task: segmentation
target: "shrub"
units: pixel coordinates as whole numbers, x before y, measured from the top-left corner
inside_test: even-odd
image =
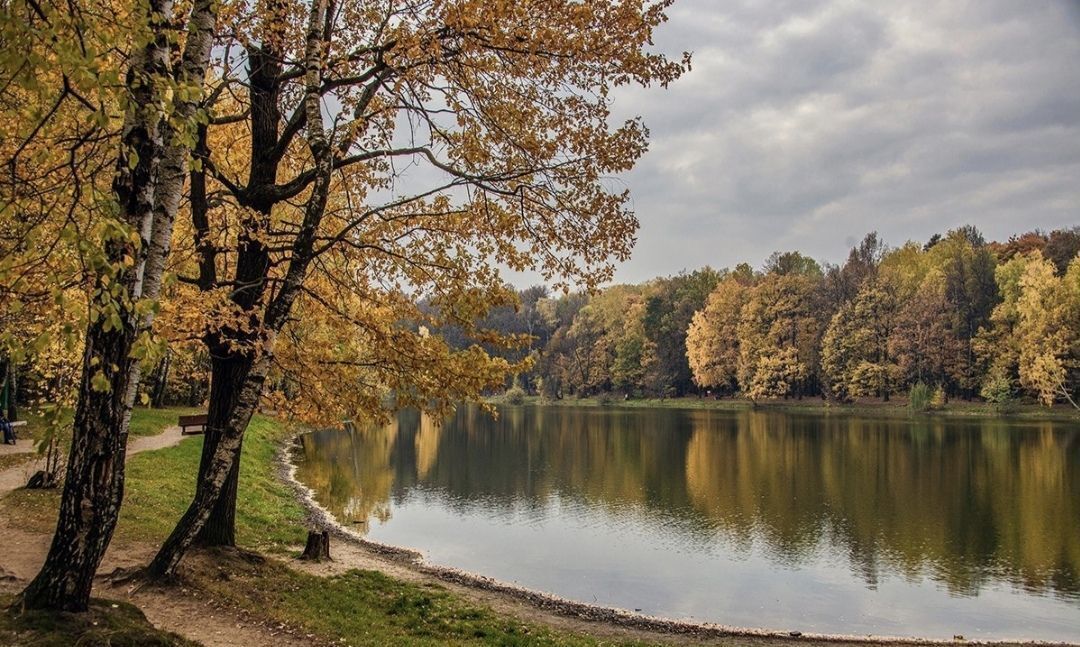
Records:
[[[1003,413],[1013,410],[1016,403],[1012,381],[1004,373],[996,372],[988,376],[984,382],[979,394],[998,411]]]
[[[931,406],[932,393],[930,387],[919,380],[911,387],[909,395],[909,405],[913,412],[924,412],[929,410]]]
[[[935,410],[944,408],[944,407],[947,402],[947,397],[943,386],[939,385],[934,391],[930,403],[930,408]]]
[[[525,391],[517,384],[515,384],[505,392],[503,396],[504,403],[505,402],[512,405],[520,405],[524,403],[526,395]]]

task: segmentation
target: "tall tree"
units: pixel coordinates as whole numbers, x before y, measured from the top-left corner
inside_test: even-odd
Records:
[[[720,283],[710,295],[704,308],[695,313],[687,332],[687,357],[695,383],[704,388],[735,389],[738,383],[739,343],[739,325],[744,305],[751,287],[734,277],[729,277]]]
[[[982,367],[978,366],[975,338],[981,328],[986,325],[997,301],[997,290],[994,277],[995,259],[977,230],[969,226],[950,231],[946,237],[929,252],[931,262],[943,271],[945,282],[945,294],[952,312],[953,328],[957,351],[951,362],[950,376],[958,392],[969,399],[977,391]]]
[[[1080,253],[1080,225],[1069,229],[1055,230],[1049,234],[1046,245],[1043,251],[1044,257],[1054,263],[1058,275],[1065,275],[1071,263]]]
[[[653,343],[661,384],[657,386],[661,395],[683,395],[695,389],[686,351],[686,337],[688,328],[695,312],[701,309],[721,278],[719,273],[707,267],[693,272],[655,281],[646,300],[643,324],[647,337]]]
[[[895,386],[898,370],[890,352],[890,342],[896,323],[898,303],[890,286],[882,281],[871,281],[865,284],[853,301],[843,306],[832,319],[822,341],[821,362],[826,386],[830,394],[842,401],[861,396],[878,396],[887,401]]]
[[[1048,406],[1061,399],[1080,409],[1080,404],[1074,394],[1080,381],[1080,260],[1075,260],[1070,264],[1064,277],[1055,276],[1055,265],[1036,253],[1026,266],[1020,280],[1021,293],[1017,303],[1018,320],[1016,330],[1019,346],[1019,375],[1022,384],[1036,393],[1040,401]]]
[[[974,343],[981,364],[988,367],[989,371],[996,376],[1001,376],[1010,381],[1018,379],[1020,347],[1016,332],[1019,321],[1018,305],[1022,291],[1021,280],[1025,274],[1027,265],[1035,259],[1043,259],[1038,251],[1015,255],[996,267],[995,276],[1000,302],[994,307],[987,325],[980,330]]]
[[[216,23],[217,3],[200,0],[180,8],[168,0],[153,0],[129,6],[119,3],[106,12],[84,11],[67,3],[26,3],[29,40],[15,39],[33,51],[3,86],[9,92],[13,86],[32,93],[52,90],[35,77],[35,66],[42,66],[42,78],[56,81],[56,97],[8,162],[9,169],[19,169],[19,159],[39,137],[47,137],[52,125],[70,116],[69,105],[92,125],[61,149],[69,155],[75,192],[57,191],[68,216],[83,207],[80,191],[96,194],[95,180],[78,175],[83,160],[94,153],[83,145],[106,139],[114,148],[110,204],[95,229],[101,236],[101,248],[78,247],[87,257],[92,286],[73,433],[56,530],[44,565],[19,598],[24,607],[82,611],[87,608],[94,576],[113,533],[123,496],[125,448],[130,414],[140,380],[139,356],[149,351],[148,332],[155,308],[190,154],[191,129],[196,119]],[[116,136],[109,131],[114,108],[124,116]],[[117,78],[117,60],[100,52],[121,53],[123,79]]]
[[[738,379],[743,392],[753,400],[794,395],[802,396],[808,392],[809,381],[818,371],[818,353],[817,342],[822,324],[818,319],[817,290],[820,273],[769,274],[756,285],[744,305],[738,329],[739,343]]]
[[[910,384],[920,382],[945,386],[952,372],[953,363],[958,354],[957,341],[953,333],[953,320],[951,316],[951,305],[946,296],[944,278],[940,272],[931,272],[921,281],[913,294],[904,301],[890,340],[890,353],[895,359],[905,382]]]

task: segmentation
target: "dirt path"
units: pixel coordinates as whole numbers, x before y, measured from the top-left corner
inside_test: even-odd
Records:
[[[231,609],[220,607],[204,597],[184,589],[161,590],[151,587],[135,590],[111,586],[100,580],[95,589],[96,594],[106,597],[123,598],[138,606],[156,627],[177,633],[208,647],[297,647],[311,645],[310,640],[293,636],[280,629],[266,626]],[[0,533],[4,547],[0,554],[0,592],[16,593],[37,573],[47,553],[50,536],[25,530],[7,513],[0,516]],[[118,568],[131,569],[145,565],[153,556],[156,546],[124,543],[113,541],[99,570],[99,579]],[[178,426],[173,426],[156,435],[134,438],[129,441],[127,456],[174,446],[185,438]],[[25,484],[27,480],[40,466],[41,460],[31,461],[0,471],[0,499]],[[15,446],[0,446],[0,455],[33,452],[33,442],[27,438]]]
[[[34,446],[34,442],[32,439],[24,438],[20,438],[16,440],[16,445],[0,444],[0,455],[18,454],[25,453],[32,453],[35,451]],[[17,427],[16,432],[20,431]]]
[[[162,433],[151,436],[144,436],[132,439],[128,442],[127,456],[149,451],[177,445],[184,437],[179,426],[169,426]],[[30,476],[40,469],[43,462],[42,458],[34,458],[23,463],[0,471],[0,498],[14,490],[25,485]],[[17,439],[16,445],[0,444],[0,455],[25,454],[28,458],[35,454],[34,441],[28,438]]]

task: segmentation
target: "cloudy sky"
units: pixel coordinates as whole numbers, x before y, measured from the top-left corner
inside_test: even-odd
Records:
[[[773,250],[796,249],[834,263],[865,233],[876,229],[892,245],[972,222],[991,240],[1036,227],[1050,229],[1080,224],[1080,0],[1006,0],[871,2],[832,0],[677,0],[655,38],[659,50],[675,55],[685,50],[693,52],[693,70],[668,89],[630,90],[617,96],[616,115],[642,117],[652,132],[650,151],[632,173],[620,178],[631,190],[641,226],[633,259],[619,268],[616,279],[632,283],[709,264],[721,268],[745,260],[758,267]]]

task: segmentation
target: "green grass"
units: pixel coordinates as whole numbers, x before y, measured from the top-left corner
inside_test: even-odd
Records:
[[[278,444],[288,432],[285,425],[257,415],[247,430],[242,453],[237,515],[237,539],[240,544],[264,550],[279,550],[286,546],[302,543],[306,533],[303,524],[303,510],[292,496],[290,490],[276,479],[274,461]],[[178,446],[134,455],[128,463],[127,492],[117,532],[121,539],[158,542],[163,540],[186,509],[192,498],[202,447],[202,435],[183,440]]]
[[[10,607],[12,597],[3,595],[0,599],[0,644],[13,646],[40,647],[68,647],[74,644],[85,647],[196,647],[197,643],[186,640],[178,635],[156,629],[135,606],[124,602],[92,599],[90,610],[86,614],[50,613],[35,611],[20,612]]]
[[[205,412],[203,409],[187,407],[173,407],[161,409],[153,409],[145,407],[136,406],[133,411],[129,431],[129,436],[136,437],[159,434],[165,427],[177,425],[179,415],[186,415]]]
[[[599,645],[639,645],[643,643],[602,641],[593,637],[559,632],[517,620],[469,603],[438,585],[417,585],[396,580],[377,572],[356,570],[328,578],[314,576],[292,570],[277,561],[256,566],[234,559],[202,579],[210,594],[233,605],[290,627],[355,646],[366,645],[474,645],[580,647]]]
[[[161,543],[191,502],[202,449],[202,436],[191,436],[176,446],[130,456],[127,463],[125,498],[115,536],[116,540]],[[286,486],[276,480],[273,461],[279,441],[288,433],[286,426],[257,415],[247,431],[242,455],[237,517],[237,540],[242,544],[260,549],[277,551],[304,540],[303,511]],[[60,494],[58,490],[17,490],[4,499],[3,505],[27,528],[41,532],[50,532],[55,521]],[[155,410],[139,408],[133,412],[131,429],[139,429],[141,435],[160,433],[164,427],[175,424],[177,416],[187,410],[173,409]]]

